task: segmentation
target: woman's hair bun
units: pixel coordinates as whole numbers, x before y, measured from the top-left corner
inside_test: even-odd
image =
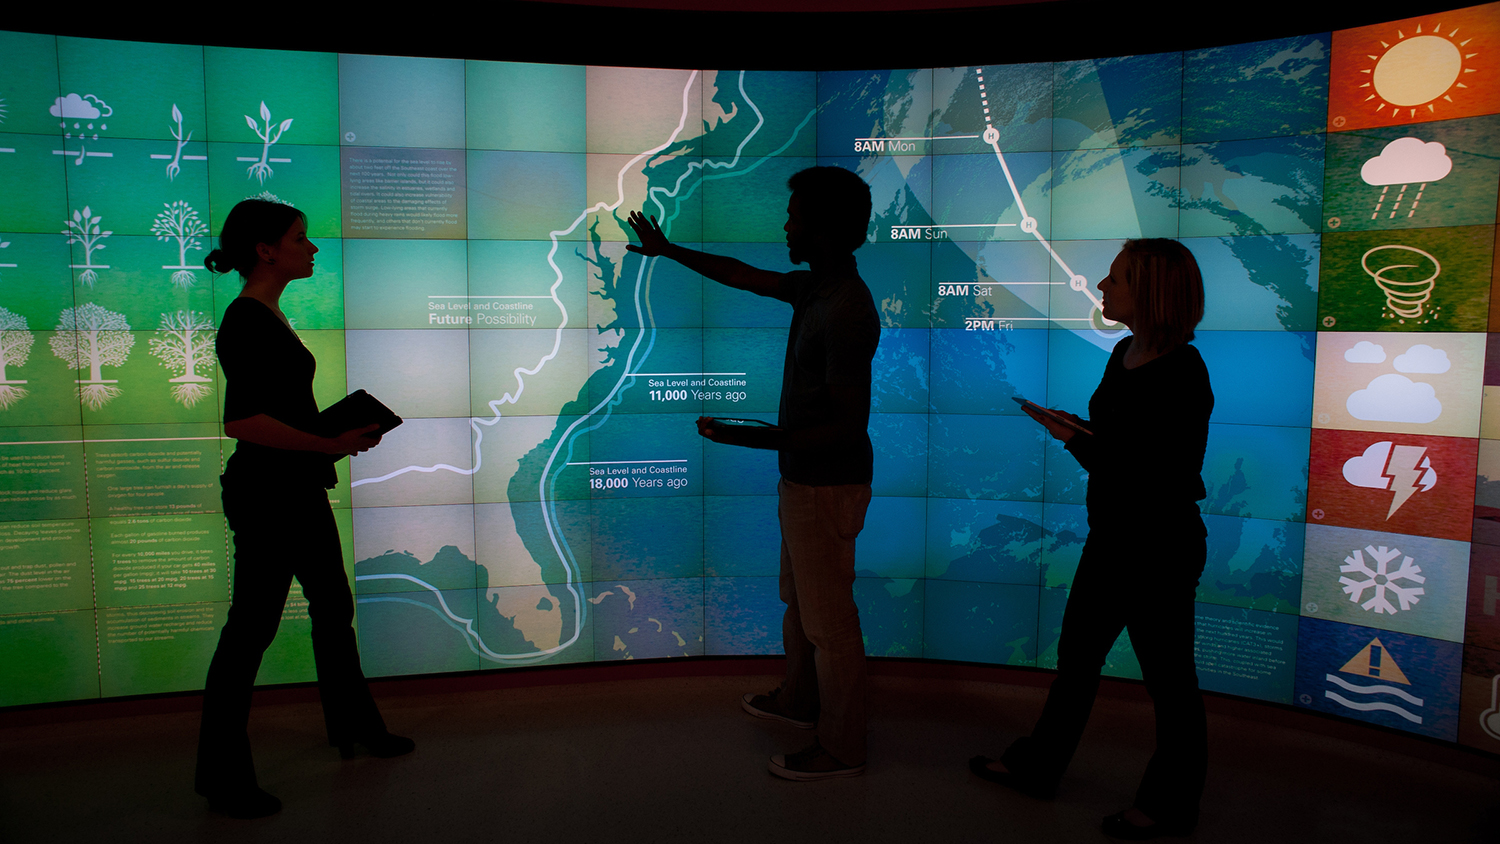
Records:
[[[222,249],[214,249],[205,256],[204,260],[204,264],[207,269],[217,274],[221,274],[228,273],[236,268],[233,263]]]
[[[295,222],[307,223],[303,212],[285,203],[252,198],[241,201],[228,214],[222,227],[217,248],[204,257],[204,265],[213,272],[222,274],[234,270],[247,280],[259,262],[257,244],[277,244]]]

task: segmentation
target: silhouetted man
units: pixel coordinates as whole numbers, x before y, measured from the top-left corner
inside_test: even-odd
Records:
[[[687,249],[668,242],[655,221],[633,211],[628,220],[642,244],[627,247],[648,257],[665,256],[719,283],[789,303],[793,308],[784,368],[777,428],[732,427],[706,417],[698,419],[699,434],[717,443],[778,450],[780,474],[778,511],[782,534],[779,594],[787,606],[782,625],[788,672],[782,686],[765,695],[745,694],[741,706],[752,715],[818,731],[818,740],[801,752],[771,756],[769,772],[790,780],[813,780],[862,774],[866,759],[866,667],[861,628],[854,598],[855,546],[871,496],[873,450],[868,431],[872,361],[881,331],[871,294],[858,274],[853,252],[865,242],[871,210],[870,189],[855,173],[836,167],[816,167],[798,172],[787,181],[791,194],[784,228],[791,262],[809,270],[779,273],[757,269],[737,260]]]

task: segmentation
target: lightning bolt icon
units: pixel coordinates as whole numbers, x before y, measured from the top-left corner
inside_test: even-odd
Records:
[[[1392,449],[1385,474],[1392,478],[1391,488],[1395,493],[1391,506],[1386,518],[1389,519],[1418,489],[1418,485],[1424,473],[1424,469],[1417,467],[1426,451],[1425,447],[1417,446],[1395,445]]]

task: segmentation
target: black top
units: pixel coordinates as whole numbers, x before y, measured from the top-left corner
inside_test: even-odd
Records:
[[[867,426],[872,361],[880,338],[879,318],[870,293],[852,259],[836,273],[791,272],[785,275],[777,297],[793,305],[794,313],[788,337],[779,410],[779,426],[789,431],[805,430],[837,422],[837,409],[829,389],[832,384],[853,388],[863,395],[866,424],[858,437],[813,449],[796,451],[783,448],[779,453],[779,466],[782,477],[796,483],[815,486],[870,483],[873,475],[873,450]]]
[[[216,337],[216,353],[226,380],[224,418],[226,423],[264,414],[297,430],[314,431],[319,410],[312,390],[317,361],[292,330],[266,305],[249,297],[237,297],[227,308]],[[268,483],[278,485],[315,485],[330,489],[336,485],[337,477],[330,455],[318,452],[278,449],[241,440],[227,465],[225,477],[241,483]]]
[[[1087,500],[1090,527],[1198,517],[1197,502],[1207,496],[1201,473],[1214,401],[1208,372],[1197,349],[1185,344],[1134,369],[1125,369],[1124,356],[1133,338],[1127,337],[1116,344],[1099,385],[1090,400],[1087,426],[1094,434],[1073,436],[1065,446],[1089,473]]]

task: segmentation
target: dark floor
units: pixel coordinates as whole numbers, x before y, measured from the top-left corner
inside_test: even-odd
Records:
[[[1101,697],[1084,743],[1055,802],[1043,803],[982,782],[966,772],[965,759],[976,752],[996,753],[1037,716],[1043,689],[963,680],[878,676],[872,679],[869,770],[862,778],[796,784],[771,777],[764,767],[769,754],[798,749],[810,739],[804,731],[747,717],[737,706],[742,691],[767,691],[776,679],[757,676],[696,676],[614,680],[491,690],[386,696],[382,707],[393,730],[414,737],[419,749],[403,759],[342,761],[322,740],[320,709],[310,701],[256,706],[251,726],[262,786],[286,802],[281,814],[254,822],[212,816],[190,787],[198,715],[185,711],[0,726],[0,842],[43,841],[776,842],[1101,842],[1099,818],[1128,805],[1153,741],[1149,702]],[[1500,763],[1449,765],[1326,734],[1312,719],[1312,731],[1219,713],[1210,715],[1211,771],[1197,842],[1500,842]]]

